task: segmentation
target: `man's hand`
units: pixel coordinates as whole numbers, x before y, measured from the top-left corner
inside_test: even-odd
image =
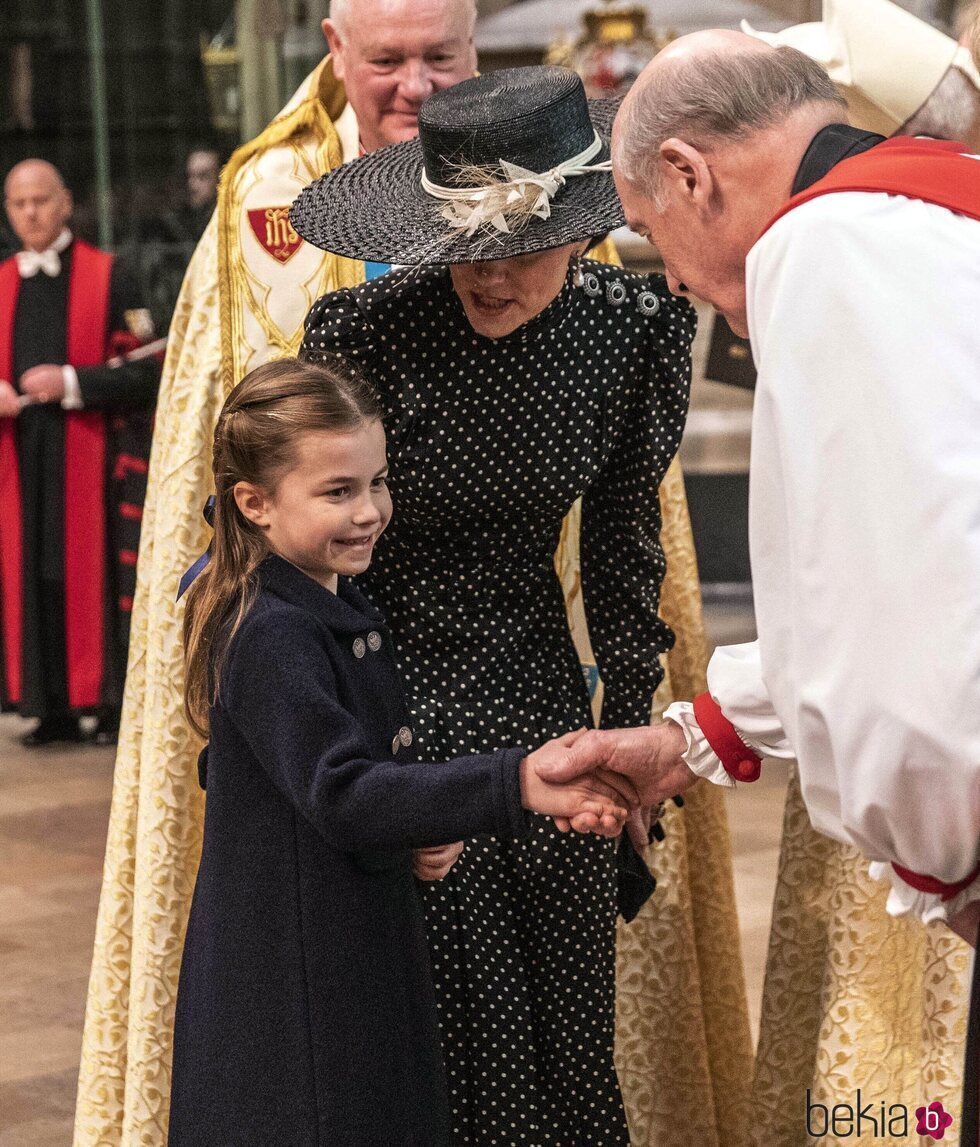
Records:
[[[446,876],[463,851],[464,845],[462,841],[447,845],[413,850],[413,870],[416,877],[423,881],[435,881],[440,880]]]
[[[21,376],[20,383],[21,392],[37,402],[60,402],[65,397],[64,374],[61,366],[46,364],[30,368]]]
[[[665,722],[659,725],[613,730],[590,730],[581,735],[557,758],[551,757],[534,762],[540,779],[553,783],[568,783],[599,769],[607,780],[614,773],[630,781],[642,807],[653,807],[691,787],[698,779],[681,758],[687,746],[683,730],[673,722]]]
[[[587,730],[582,729],[555,739],[529,755],[521,764],[521,790],[523,807],[540,814],[552,816],[560,831],[593,832],[608,836],[618,836],[629,812],[638,802],[633,786],[627,778],[614,774],[597,774],[585,769],[568,784],[555,784],[542,778],[540,770],[548,766],[559,767],[564,763],[571,748],[588,736]]]
[[[20,402],[18,393],[12,385],[6,381],[0,381],[0,417],[16,417],[20,411]]]

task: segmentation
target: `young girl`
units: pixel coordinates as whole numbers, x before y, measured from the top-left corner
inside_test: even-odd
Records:
[[[374,393],[356,377],[290,360],[259,367],[229,395],[214,436],[214,539],[211,560],[188,594],[185,626],[187,711],[197,731],[210,737],[205,763],[207,798],[203,851],[187,933],[177,1001],[169,1142],[177,1146],[440,1147],[451,1139],[428,954],[413,878],[411,852],[483,834],[519,838],[529,831],[526,809],[572,821],[573,827],[616,834],[625,818],[627,801],[597,778],[558,788],[536,779],[534,762],[562,752],[566,737],[528,755],[517,747],[439,764],[415,764],[410,726],[384,621],[347,579],[364,571],[391,515],[383,430]]]

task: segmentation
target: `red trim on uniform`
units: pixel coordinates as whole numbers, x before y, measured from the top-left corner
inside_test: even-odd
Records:
[[[963,144],[929,139],[895,138],[886,141],[857,156],[841,161],[822,179],[789,200],[767,225],[761,235],[790,210],[822,195],[839,192],[881,192],[925,201],[980,221],[980,160],[968,157]]]
[[[106,422],[101,411],[70,411],[65,418],[65,566],[66,644],[69,704],[75,709],[99,704],[104,670],[104,620],[106,545]],[[112,257],[78,240],[73,243],[67,314],[67,362],[81,368],[99,365],[105,362]]]
[[[139,338],[130,331],[115,331],[110,334],[106,352],[106,360],[127,354],[139,348],[142,344]]]
[[[709,693],[705,692],[695,697],[693,704],[695,717],[710,746],[721,762],[726,772],[737,781],[750,782],[758,780],[761,773],[761,759],[741,738],[735,728]]]
[[[143,512],[142,506],[132,503],[122,501],[119,505],[119,512],[120,516],[132,521],[141,521]]]
[[[22,606],[22,540],[21,495],[14,418],[1,418],[0,423],[0,620],[2,631],[6,700],[11,703],[19,702],[21,694]],[[13,374],[13,336],[16,307],[21,281],[16,259],[12,257],[0,265],[0,379],[15,385]]]
[[[95,706],[100,700],[104,660],[104,603],[106,547],[105,502],[105,418],[100,412],[82,410],[65,414],[65,545],[66,651],[69,703],[74,708]],[[0,613],[2,617],[7,701],[15,703],[21,699],[22,617],[22,512],[14,420],[0,418]],[[77,239],[73,242],[66,325],[66,361],[77,367],[100,365],[105,359],[112,257]],[[14,257],[0,266],[0,377],[12,382],[14,319],[21,281]]]
[[[893,870],[904,882],[920,892],[939,895],[943,902],[947,902],[964,890],[980,876],[980,864],[968,876],[955,883],[945,883],[933,877],[916,873],[897,864],[892,863]]]
[[[137,456],[121,452],[116,458],[113,475],[114,480],[119,481],[123,480],[128,473],[146,474],[148,470],[147,460]]]

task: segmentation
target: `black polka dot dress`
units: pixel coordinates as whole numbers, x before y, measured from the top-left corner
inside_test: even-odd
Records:
[[[360,585],[390,620],[422,759],[438,760],[513,744],[534,748],[553,736],[591,722],[589,693],[570,635],[553,559],[564,515],[579,496],[583,497],[581,554],[584,606],[605,693],[603,725],[644,724],[672,635],[656,614],[665,564],[659,541],[658,486],[678,446],[688,403],[694,311],[668,292],[662,280],[588,262],[585,283],[575,287],[571,277],[547,310],[509,336],[492,341],[472,331],[445,268],[397,270],[362,286],[320,298],[308,316],[303,355],[328,362],[338,352],[357,359],[382,394],[395,514]],[[559,832],[544,817],[526,842],[473,839],[447,878],[423,888],[456,1138],[459,1144],[549,1147],[612,1147],[629,1141],[613,1063],[616,893],[615,842]]]

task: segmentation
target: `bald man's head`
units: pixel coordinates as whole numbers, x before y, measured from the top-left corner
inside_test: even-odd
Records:
[[[753,37],[729,30],[710,30],[681,37],[656,56],[643,71],[621,107],[614,129],[613,162],[623,176],[653,191],[658,183],[659,147],[672,137],[703,145],[741,141],[755,132],[771,128],[806,106],[821,106],[832,119],[846,119],[846,103],[822,68],[803,53],[784,47],[774,48]]]
[[[846,120],[846,105],[823,69],[808,57],[788,47],[775,48],[738,32],[708,31],[681,38],[655,57],[627,96],[614,124],[612,155],[614,177],[630,227],[653,242],[664,261],[670,287],[675,293],[697,295],[724,313],[737,333],[745,334],[745,257],[766,222],[788,197],[796,169],[813,136],[828,123]]]
[[[10,224],[23,247],[40,251],[50,246],[70,219],[73,206],[71,194],[66,188],[60,172],[51,164],[41,159],[28,159],[16,165],[8,174],[4,182],[4,205]]]
[[[345,0],[333,2],[330,17],[322,23],[331,52],[335,74],[344,82],[347,96],[357,118],[362,146],[367,152],[387,144],[409,140],[417,134],[417,118],[421,103],[433,93],[474,75],[476,59],[473,35],[476,12],[474,0]]]
[[[9,194],[12,185],[26,180],[36,183],[40,182],[49,184],[54,188],[62,189],[66,186],[60,172],[54,165],[42,159],[30,158],[15,165],[8,173],[4,182],[4,188],[5,196]]]

